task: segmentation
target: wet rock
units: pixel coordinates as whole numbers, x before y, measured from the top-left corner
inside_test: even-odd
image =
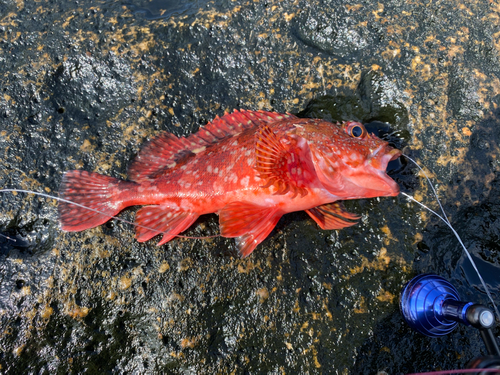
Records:
[[[449,99],[449,107],[455,117],[460,119],[467,118],[471,118],[475,120],[480,120],[484,114],[484,113],[481,107],[480,98],[478,90],[479,86],[478,83],[470,73],[462,69],[453,67],[450,72]]]
[[[294,21],[294,30],[298,39],[305,44],[332,55],[337,59],[341,61],[354,62],[359,56],[361,51],[367,49],[373,46],[375,37],[371,30],[365,27],[361,26],[355,18],[349,16],[349,12],[346,7],[340,6],[333,12],[318,12],[310,7],[299,15]]]
[[[124,60],[117,58],[114,54],[110,54],[105,60],[86,55],[72,57],[62,63],[53,74],[53,90],[59,94],[54,104],[60,114],[68,111],[69,115],[83,117],[87,119],[101,117],[106,119],[114,117],[121,109],[130,104],[137,94],[131,76],[131,67]]]
[[[18,2],[14,0],[4,0],[0,1],[0,18],[2,18],[6,16],[11,12],[15,10],[17,10],[22,7],[20,7]],[[2,31],[5,32],[6,30],[4,26]]]

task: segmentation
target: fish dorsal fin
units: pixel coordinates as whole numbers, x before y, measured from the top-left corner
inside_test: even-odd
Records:
[[[203,151],[208,147],[224,139],[240,133],[245,130],[253,127],[257,127],[286,119],[297,118],[294,115],[263,111],[236,110],[232,113],[221,117],[217,117],[210,123],[201,128],[198,132],[187,137],[178,137],[166,131],[145,144],[129,167],[128,174],[130,180],[138,182],[154,179],[162,175],[167,170],[186,161],[190,157],[198,153]]]
[[[299,194],[303,197],[307,194],[307,179],[305,175],[307,168],[300,155],[300,150],[295,139],[288,137],[284,139],[285,144],[281,142],[278,138],[268,126],[265,125],[260,128],[256,143],[256,169],[259,174],[259,177],[265,181],[265,185],[261,187],[266,188],[274,185],[277,190],[274,194],[277,195],[285,194],[291,191],[294,193],[293,198]]]
[[[185,151],[184,145],[181,139],[170,133],[164,132],[145,144],[128,168],[128,175],[130,180],[138,182],[142,182],[146,180],[151,180],[162,174],[166,170],[177,165],[181,158],[185,158],[190,155],[183,155],[181,151]]]
[[[259,111],[236,110],[232,113],[220,117],[216,116],[216,118],[210,123],[201,128],[198,132],[187,137],[186,140],[191,147],[198,147],[207,146],[218,142],[224,138],[238,134],[247,129],[280,121],[285,119],[296,118],[296,116],[289,114],[284,114],[259,110]]]

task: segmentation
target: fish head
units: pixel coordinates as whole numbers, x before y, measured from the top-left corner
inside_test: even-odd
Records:
[[[382,196],[396,196],[399,192],[399,187],[393,179],[387,175],[386,169],[389,162],[396,159],[402,154],[399,150],[389,146],[388,142],[382,140],[373,134],[369,134],[363,124],[353,121],[335,124],[322,121],[312,126],[306,126],[301,129],[302,136],[307,139],[311,152],[313,163],[318,179],[328,192],[342,199],[351,199],[368,198]]]

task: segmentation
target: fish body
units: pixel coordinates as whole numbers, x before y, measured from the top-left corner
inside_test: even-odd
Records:
[[[147,205],[136,212],[136,239],[142,243],[161,233],[163,237],[157,245],[164,244],[189,227],[201,214],[218,213],[222,237],[236,237],[241,257],[248,256],[269,234],[283,215],[289,212],[305,210],[323,229],[338,229],[355,224],[356,215],[346,212],[338,200],[398,195],[398,185],[385,173],[388,162],[398,157],[402,153],[368,132],[358,121],[336,124],[316,119],[302,119],[290,114],[241,110],[219,117],[191,136],[180,138],[165,132],[145,145],[129,168],[127,181],[83,171],[69,171],[64,174],[59,194],[65,199],[90,208],[94,211],[63,202],[59,206],[61,229],[68,231],[79,231],[101,225],[126,207],[137,205]]]

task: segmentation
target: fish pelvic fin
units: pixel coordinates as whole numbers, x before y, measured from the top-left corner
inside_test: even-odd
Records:
[[[360,216],[350,213],[346,210],[341,202],[334,202],[315,207],[307,210],[306,211],[309,215],[321,228],[325,230],[340,229],[352,226],[358,223],[353,220],[358,220]]]
[[[157,246],[162,245],[174,238],[178,234],[189,228],[196,220],[200,216],[196,213],[181,210],[177,208],[173,208],[166,206],[157,205],[144,207],[137,211],[135,222],[137,224],[136,229],[136,239],[140,242],[145,242],[157,235],[164,234]]]
[[[260,128],[257,136],[256,145],[256,164],[255,168],[259,174],[259,177],[267,183],[261,187],[266,188],[274,185],[276,189],[275,195],[281,195],[289,192],[293,192],[292,199],[299,195],[303,198],[308,192],[306,188],[307,184],[307,180],[305,177],[307,167],[300,155],[300,150],[294,138],[286,137],[284,145],[266,124]]]
[[[264,207],[245,202],[232,202],[224,207],[219,213],[219,223],[222,236],[230,238],[236,237],[236,241],[240,257],[244,258],[250,255],[256,247],[259,244],[266,238],[276,225],[283,214],[277,207]]]
[[[108,221],[126,207],[126,203],[120,197],[123,190],[132,188],[136,185],[134,182],[126,181],[92,172],[77,170],[66,171],[63,177],[59,192],[60,197],[77,204],[60,201],[58,206],[58,210],[61,229],[65,231],[80,231],[98,226]]]
[[[294,115],[262,111],[236,110],[232,113],[228,113],[221,117],[217,117],[198,131],[188,137],[178,137],[168,132],[162,133],[145,144],[129,167],[128,172],[129,179],[137,182],[150,181],[166,173],[170,169],[183,164],[192,157],[224,139],[238,134],[247,129],[287,119],[296,118]]]

